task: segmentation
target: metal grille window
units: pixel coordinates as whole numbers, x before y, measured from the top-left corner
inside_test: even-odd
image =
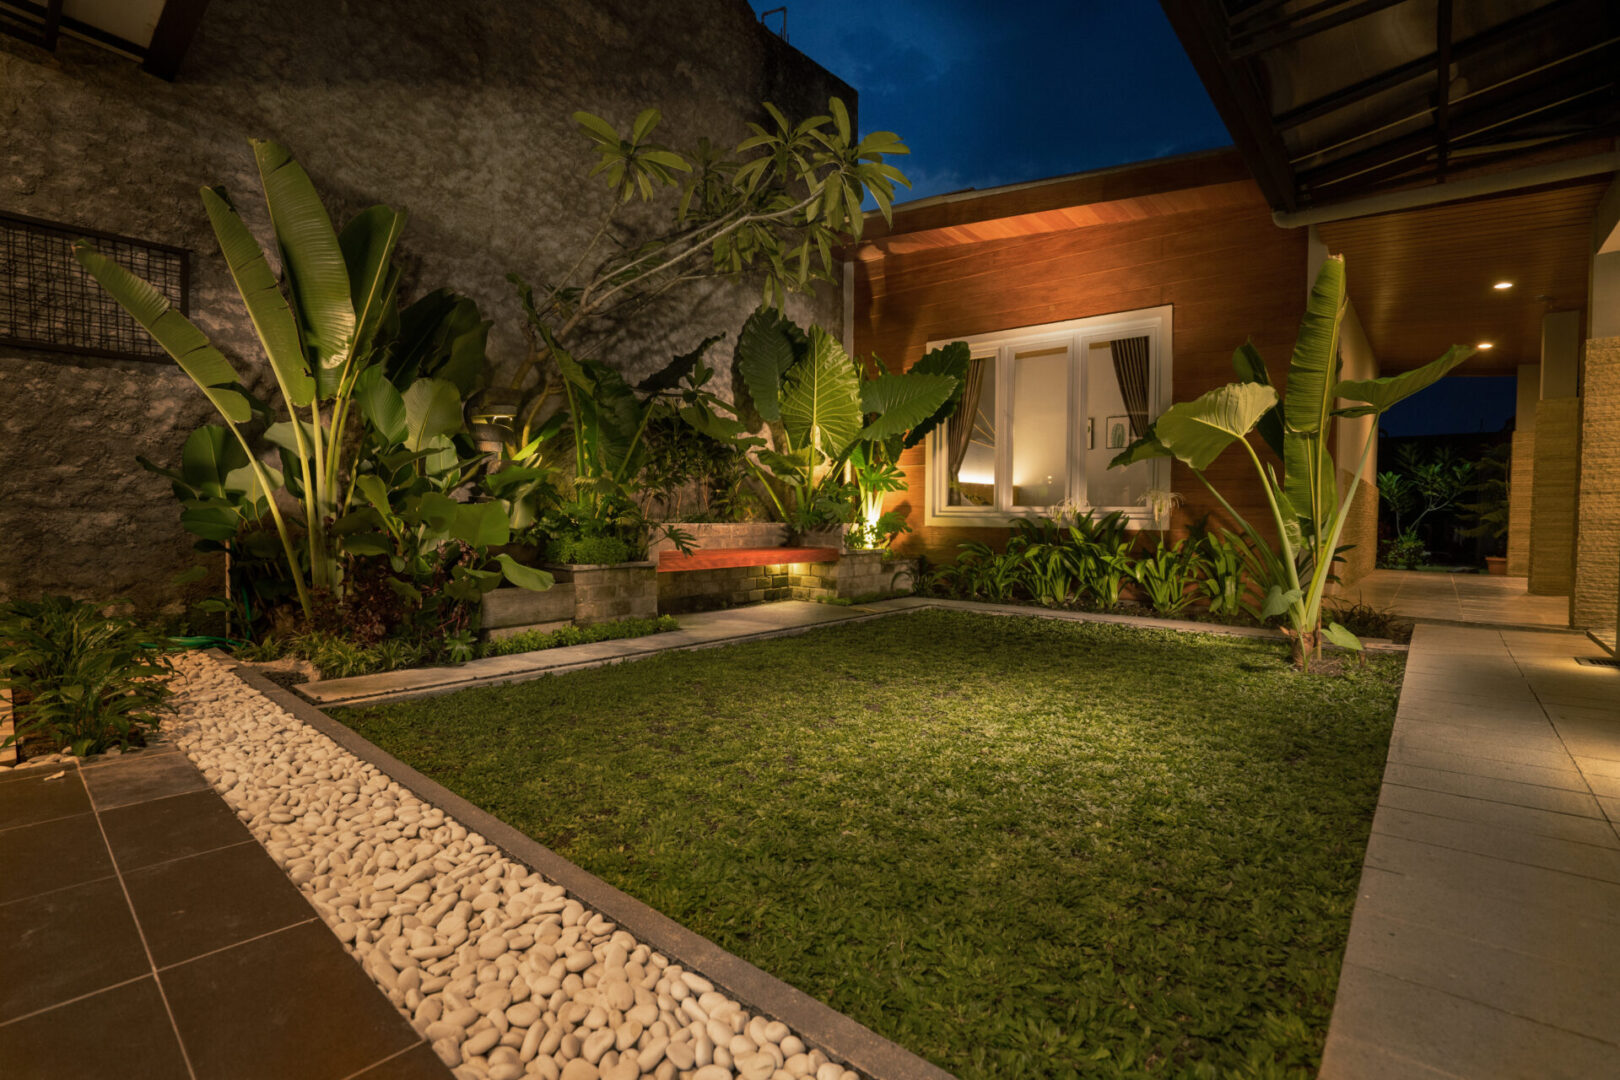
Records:
[[[157,288],[183,313],[189,314],[189,254],[186,249],[0,212],[0,344],[89,356],[143,360],[166,360],[166,353],[85,271],[72,254],[72,243],[81,237],[94,241],[96,248]]]

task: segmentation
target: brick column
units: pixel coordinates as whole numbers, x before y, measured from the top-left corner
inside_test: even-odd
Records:
[[[1519,365],[1517,382],[1518,396],[1514,434],[1512,438],[1509,477],[1509,522],[1506,556],[1506,573],[1511,576],[1528,577],[1530,565],[1530,543],[1531,509],[1534,468],[1535,419],[1539,391],[1540,365]]]
[[[1535,595],[1569,596],[1573,587],[1580,439],[1580,409],[1578,371],[1583,311],[1567,311],[1548,314],[1543,320],[1540,396],[1536,409],[1534,474],[1532,484],[1528,590]]]
[[[1620,599],[1620,509],[1620,337],[1588,340],[1586,345],[1580,415],[1581,433],[1581,456],[1579,466],[1579,527],[1576,543],[1571,625],[1607,631],[1616,626]]]

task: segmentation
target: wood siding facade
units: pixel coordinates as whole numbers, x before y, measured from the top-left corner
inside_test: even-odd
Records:
[[[1186,190],[1214,192],[1199,208],[1166,213],[1116,214],[1130,219],[1066,228],[1044,233],[887,252],[872,244],[856,253],[854,349],[904,369],[921,357],[930,342],[1166,305],[1173,306],[1173,399],[1188,400],[1233,379],[1232,352],[1251,337],[1278,382],[1283,378],[1306,295],[1307,231],[1278,229],[1257,185],[1221,176],[1219,183],[1200,190],[1198,179],[1189,181]],[[940,561],[954,559],[960,542],[974,538],[999,547],[1009,534],[1008,528],[930,527],[925,523],[926,449],[918,446],[900,461],[910,489],[890,497],[888,507],[904,509],[913,532],[899,539],[898,550]],[[1223,455],[1207,474],[1236,509],[1259,528],[1271,518],[1247,457],[1235,451]],[[1178,462],[1172,470],[1172,489],[1186,500],[1173,519],[1171,537],[1219,506],[1195,477]]]

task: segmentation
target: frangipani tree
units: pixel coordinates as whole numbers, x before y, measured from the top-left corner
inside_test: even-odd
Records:
[[[1258,352],[1248,342],[1236,351],[1233,362],[1240,380],[1168,408],[1143,436],[1112,460],[1112,468],[1155,457],[1173,457],[1190,468],[1247,536],[1267,592],[1261,609],[1264,616],[1286,615],[1296,663],[1306,671],[1323,638],[1344,648],[1361,649],[1360,640],[1336,621],[1322,627],[1322,602],[1342,533],[1377,438],[1377,423],[1371,424],[1344,499],[1339,498],[1329,442],[1333,419],[1378,415],[1437,381],[1475,352],[1472,347],[1452,346],[1440,359],[1401,375],[1365,380],[1340,381],[1339,334],[1346,304],[1345,267],[1341,256],[1329,256],[1316,277],[1290,362],[1285,396],[1281,399]],[[1205,477],[1207,468],[1234,443],[1249,456],[1273,517],[1278,540],[1275,550]],[[1256,431],[1283,463],[1283,476],[1263,463],[1248,436]]]
[[[717,146],[704,138],[682,152],[655,140],[662,114],[656,109],[643,110],[624,132],[590,112],[572,114],[598,160],[590,175],[602,177],[613,196],[585,247],[558,277],[531,284],[511,274],[531,327],[531,353],[512,378],[515,446],[524,445],[544,421],[567,373],[550,374],[560,348],[571,349],[576,360],[588,357],[577,336],[594,321],[618,318],[672,289],[700,278],[757,274],[767,303],[780,308],[788,291],[806,289],[815,281],[836,281],[837,249],[863,231],[862,201],[869,195],[889,220],[896,186],[911,184],[888,159],[910,152],[893,132],[877,131],[858,138],[845,103],[833,96],[825,113],[794,123],[771,103],[762,104],[770,122],[749,124],[750,134],[732,147]],[[670,195],[670,216],[658,225],[647,226],[648,215],[627,215],[624,208],[635,199],[651,203],[661,192]]]

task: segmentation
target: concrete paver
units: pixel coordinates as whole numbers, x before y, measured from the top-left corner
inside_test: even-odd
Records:
[[[1325,1078],[1460,1076],[1471,1078],[1620,1076],[1620,755],[1620,671],[1576,665],[1575,657],[1600,653],[1583,634],[1420,623],[1416,628],[1377,813],[1373,822],[1321,1074]]]

